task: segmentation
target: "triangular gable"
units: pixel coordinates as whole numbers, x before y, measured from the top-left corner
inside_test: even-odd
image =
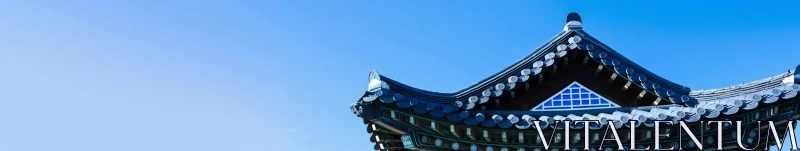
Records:
[[[560,110],[581,110],[586,109],[609,108],[615,108],[620,106],[606,98],[596,93],[585,87],[577,82],[574,82],[568,86],[535,107],[530,110],[533,111]]]

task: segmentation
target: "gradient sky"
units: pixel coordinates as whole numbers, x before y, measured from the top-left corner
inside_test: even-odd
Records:
[[[367,88],[367,72],[375,68],[382,74],[416,87],[433,91],[450,92],[463,88],[496,72],[526,55],[563,29],[566,13],[575,11],[582,15],[586,31],[640,65],[672,81],[697,89],[722,87],[760,79],[784,72],[800,64],[798,42],[800,22],[795,1],[775,2],[749,2],[727,1],[720,3],[635,1],[606,3],[591,1],[396,1],[164,1],[142,0],[10,1],[0,0],[0,150],[7,151],[301,151],[322,150],[351,151],[372,150],[362,121],[350,112],[349,107]]]

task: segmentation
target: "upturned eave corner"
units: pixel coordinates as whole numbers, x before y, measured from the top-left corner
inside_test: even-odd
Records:
[[[379,97],[383,95],[383,90],[384,88],[388,90],[388,86],[382,81],[380,76],[376,70],[371,70],[368,75],[368,87],[366,91],[363,91],[361,95],[358,100],[350,105],[351,112],[357,116],[362,118],[366,121],[375,119],[377,114],[376,109],[372,102],[379,99]]]
[[[378,70],[372,70],[369,72],[368,79],[368,87],[367,91],[370,92],[374,92],[379,90],[380,89],[388,89],[388,87],[386,83],[382,80],[380,74],[376,71]]]

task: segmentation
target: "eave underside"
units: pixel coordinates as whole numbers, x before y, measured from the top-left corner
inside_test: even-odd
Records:
[[[414,140],[417,149],[440,150],[453,150],[451,145],[455,142],[463,146],[457,150],[468,150],[472,144],[479,146],[479,151],[486,151],[486,147],[490,145],[493,149],[498,150],[504,147],[514,151],[521,147],[530,150],[537,148],[543,148],[542,142],[537,142],[538,132],[534,129],[516,130],[510,129],[473,127],[468,125],[454,124],[432,118],[419,117],[415,118],[415,123],[409,123],[409,117],[415,115],[411,113],[402,113],[397,110],[393,115],[389,114],[381,119],[400,129],[407,129]],[[744,136],[748,139],[747,132],[756,127],[756,121],[775,121],[779,134],[784,134],[786,125],[794,119],[800,119],[800,115],[797,114],[799,98],[790,100],[784,100],[779,103],[731,115],[725,115],[712,119],[716,120],[743,121]],[[542,130],[546,137],[554,136],[561,137],[560,141],[551,144],[551,148],[562,148],[566,138],[571,139],[571,148],[583,148],[584,137],[582,129],[574,129],[570,131],[570,137],[565,136],[564,129],[553,129],[553,127],[547,127]],[[636,129],[636,145],[652,145],[654,136],[652,127],[641,126]],[[723,145],[725,149],[736,149],[735,134],[736,126],[726,125],[723,129]],[[707,127],[701,127],[699,122],[687,123],[695,132],[700,131],[707,137],[714,136],[710,139],[716,139],[716,130],[714,125]],[[681,142],[685,149],[694,147],[688,147],[691,140],[687,137],[679,138],[662,138],[663,146],[671,146],[673,142]],[[631,139],[627,137],[630,131],[626,126],[617,130],[621,137],[625,148],[628,148],[628,143]],[[766,136],[766,125],[761,125],[761,139],[754,138],[763,147],[769,137]],[[590,130],[590,139],[594,139],[596,134],[600,134],[600,140],[605,131],[605,127],[600,129]],[[678,132],[678,127],[662,126],[661,134]],[[602,146],[616,148],[615,142],[607,142]],[[590,144],[595,148],[600,142],[592,140]],[[717,141],[713,140],[711,144],[703,146],[716,146]],[[436,139],[441,140],[441,144],[437,146]],[[705,143],[707,138],[698,136]],[[394,150],[404,150],[398,147]],[[576,136],[582,137],[576,140]],[[521,138],[519,134],[523,134]]]

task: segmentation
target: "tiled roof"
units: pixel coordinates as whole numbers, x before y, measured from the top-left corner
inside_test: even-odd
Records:
[[[582,51],[605,66],[630,80],[637,83],[640,87],[650,90],[658,96],[666,98],[673,103],[682,103],[688,99],[690,89],[661,78],[629,60],[583,31],[581,23],[576,21],[570,21],[563,31],[522,59],[508,67],[464,89],[450,93],[443,93],[424,90],[413,87],[379,74],[373,70],[370,74],[370,86],[374,83],[380,83],[382,89],[380,93],[391,92],[393,96],[409,98],[411,107],[417,104],[425,105],[430,108],[441,108],[447,112],[451,110],[470,109],[478,104],[487,103],[490,98],[500,96],[506,91],[515,89],[517,84],[524,82],[541,73],[543,69],[552,66],[556,60],[565,56],[568,51]],[[376,99],[374,91],[370,91],[364,96],[366,102]]]
[[[701,117],[713,118],[723,114],[727,115],[735,113],[741,109],[748,110],[753,109],[761,103],[773,103],[781,98],[787,99],[795,97],[800,89],[798,74],[792,71],[761,80],[727,88],[693,91],[687,87],[671,82],[652,73],[629,60],[584,32],[581,23],[576,21],[570,21],[562,32],[524,58],[499,72],[467,88],[451,93],[432,92],[412,87],[378,74],[376,71],[371,71],[368,90],[352,108],[356,114],[362,114],[369,111],[361,111],[365,103],[378,102],[412,110],[418,114],[426,114],[438,118],[447,119],[452,122],[462,122],[468,125],[481,125],[485,127],[495,127],[508,128],[512,127],[523,128],[530,126],[528,121],[538,120],[547,121],[575,119],[601,119],[614,120],[623,123],[631,119],[641,119],[645,125],[649,125],[646,121],[671,119],[676,120],[698,121]],[[658,106],[583,110],[579,112],[572,111],[567,116],[560,112],[546,111],[482,111],[472,110],[476,105],[488,102],[489,98],[501,96],[504,91],[515,89],[518,83],[524,82],[541,73],[543,69],[552,66],[556,60],[565,56],[568,51],[581,51],[632,82],[645,89],[651,90],[659,96],[667,98],[674,103],[668,106]],[[689,101],[693,103],[681,104]]]
[[[413,125],[414,117],[431,119],[431,127],[435,129],[434,122],[448,121],[451,125],[450,129],[453,134],[455,125],[466,125],[472,127],[511,129],[532,129],[538,126],[544,128],[562,129],[567,128],[579,129],[587,126],[591,129],[599,129],[612,124],[617,128],[645,126],[654,127],[654,121],[666,120],[696,122],[703,118],[712,119],[725,115],[732,115],[748,110],[755,111],[776,104],[791,100],[795,101],[800,89],[800,65],[793,70],[760,80],[724,88],[701,90],[692,90],[687,87],[671,82],[650,72],[634,63],[587,34],[582,29],[582,23],[571,14],[574,20],[569,21],[565,29],[545,44],[514,64],[487,78],[462,90],[450,93],[442,93],[423,90],[402,83],[379,74],[375,71],[370,71],[368,89],[359,100],[350,107],[353,112],[364,119],[364,123],[370,123],[367,131],[374,134],[370,139],[377,144],[373,147],[377,150],[388,149],[377,131],[378,127],[402,127],[400,118],[392,120],[385,117],[379,117],[382,111],[391,112],[391,117],[395,118],[396,110],[410,116],[406,120]],[[572,110],[568,112],[552,110],[482,110],[474,109],[477,105],[485,103],[491,98],[500,96],[506,91],[515,89],[517,84],[525,82],[554,64],[556,60],[565,56],[568,51],[582,52],[636,85],[661,97],[667,98],[673,103],[666,105],[630,107],[597,108],[585,110]],[[575,121],[577,120],[596,120],[600,123],[585,125],[575,124],[565,127],[562,121]],[[468,144],[452,143],[449,148],[465,148]],[[446,147],[438,139],[433,143],[439,147]],[[477,148],[476,144],[469,144],[470,148]],[[398,128],[391,131],[406,131]],[[415,129],[408,129],[412,134]],[[471,135],[468,128],[466,135]],[[492,149],[492,145],[485,148]],[[509,148],[501,147],[501,150]]]

